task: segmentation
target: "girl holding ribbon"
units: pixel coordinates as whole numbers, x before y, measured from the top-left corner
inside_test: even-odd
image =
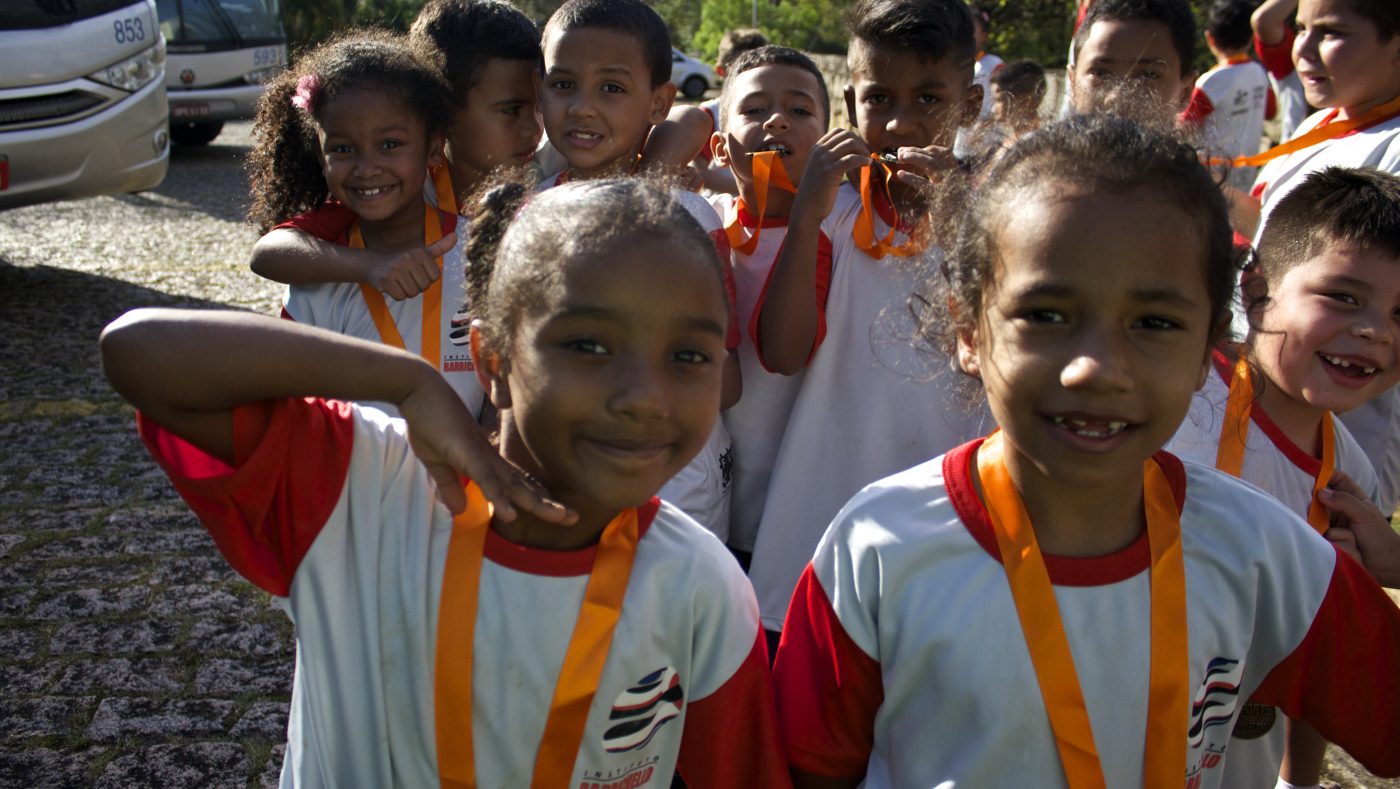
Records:
[[[738,566],[718,539],[654,494],[704,445],[719,409],[727,305],[721,268],[702,229],[667,191],[635,179],[572,183],[533,197],[501,237],[484,300],[471,332],[482,383],[501,412],[499,455],[567,507],[491,505],[513,481],[501,482],[477,425],[439,374],[419,356],[390,347],[249,314],[144,310],[121,317],[102,336],[103,363],[115,387],[140,409],[139,428],[153,454],[238,572],[282,601],[296,625],[298,655],[283,784],[325,786],[622,787],[668,785],[677,770],[691,787],[788,786],[777,738],[765,648],[754,598]],[[393,402],[404,420],[317,396]],[[497,226],[516,212],[511,200],[499,200],[478,227]]]
[[[352,336],[377,341],[418,354],[444,375],[475,416],[481,414],[485,401],[464,342],[454,342],[454,332],[465,337],[465,314],[458,310],[465,287],[465,263],[457,236],[464,224],[456,214],[427,204],[423,190],[430,168],[443,165],[443,142],[451,108],[447,87],[430,69],[414,57],[402,36],[363,30],[332,41],[309,53],[267,89],[258,108],[250,166],[254,201],[249,217],[263,232],[322,206],[330,198],[355,216],[335,241],[341,245],[384,253],[389,280],[381,280],[370,270],[361,282],[320,275],[316,255],[310,252],[297,283],[287,287],[283,317]]]
[[[1061,121],[1024,138],[997,163],[966,209],[958,241],[925,294],[925,336],[956,357],[960,369],[978,381],[1001,430],[868,487],[847,504],[823,538],[793,597],[775,667],[780,723],[799,786],[863,786],[1220,787],[1234,722],[1248,698],[1281,706],[1288,715],[1307,720],[1378,774],[1400,774],[1400,674],[1400,613],[1365,571],[1274,498],[1213,468],[1183,462],[1163,451],[1211,370],[1212,350],[1226,332],[1236,269],[1225,199],[1191,147],[1106,114]]]

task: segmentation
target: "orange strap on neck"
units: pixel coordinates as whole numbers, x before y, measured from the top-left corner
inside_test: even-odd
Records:
[[[593,700],[621,612],[639,537],[637,510],[627,509],[617,515],[602,532],[576,624],[566,651],[537,754],[531,786],[536,789],[568,786]],[[484,545],[492,511],[474,482],[467,485],[468,506],[464,513],[454,517],[440,596],[435,668],[434,703],[440,786],[444,789],[468,789],[476,786],[472,724],[472,655]]]
[[[1339,137],[1361,127],[1400,113],[1400,95],[1383,105],[1375,107],[1358,117],[1324,123],[1297,137],[1293,138],[1259,154],[1237,157],[1232,160],[1226,159],[1212,159],[1210,164],[1229,164],[1235,167],[1253,167],[1260,166],[1274,159]]]
[[[761,232],[770,185],[795,194],[797,189],[791,182],[777,151],[754,152],[751,157],[757,216],[757,223],[751,236],[745,241],[743,228],[737,209],[731,222],[726,225],[725,230],[732,250],[747,255],[752,254],[757,247]]]
[[[1247,435],[1250,428],[1250,419],[1254,396],[1250,367],[1241,349],[1230,383],[1225,415],[1218,444],[1216,468],[1232,476],[1241,477]],[[1329,527],[1329,515],[1316,494],[1330,482],[1334,469],[1335,438],[1332,414],[1325,413],[1321,425],[1321,455],[1319,471],[1315,477],[1307,518],[1310,525],[1320,533],[1325,533]]]
[[[1077,789],[1106,786],[1081,688],[1053,588],[1030,519],[1004,461],[1004,439],[999,431],[986,439],[978,449],[977,470],[1011,592],[1068,783]],[[1179,511],[1165,475],[1151,458],[1144,463],[1143,495],[1152,560],[1150,575],[1151,602],[1150,607],[1151,639],[1148,700],[1142,786],[1152,789],[1180,789],[1185,773],[1190,704],[1184,559],[1181,545]]]
[[[1226,57],[1226,64],[1231,65],[1238,65],[1250,62],[1251,60],[1250,56],[1245,53],[1237,53]]]
[[[911,256],[921,251],[921,246],[912,237],[897,246],[893,242],[897,232],[898,218],[891,225],[887,234],[882,238],[875,238],[874,221],[875,212],[872,186],[873,172],[877,166],[882,169],[881,187],[885,190],[885,197],[894,205],[888,189],[889,180],[893,177],[893,173],[886,163],[881,160],[877,154],[871,154],[872,163],[861,169],[859,191],[862,205],[853,225],[852,238],[857,247],[872,258],[878,260],[889,254],[898,257]]]
[[[450,169],[446,164],[442,164],[430,171],[438,208],[447,213],[456,214],[460,213],[451,176]]]
[[[420,355],[436,369],[440,369],[441,316],[442,277],[440,276],[422,293],[421,314]],[[360,283],[359,287],[372,319],[384,344],[406,350],[406,344],[391,315],[382,293],[365,283]],[[424,245],[429,246],[443,237],[440,218],[437,210],[425,205],[424,216]],[[352,225],[349,245],[353,248],[365,248],[358,221]],[[437,257],[437,263],[440,273],[443,266],[443,257]]]

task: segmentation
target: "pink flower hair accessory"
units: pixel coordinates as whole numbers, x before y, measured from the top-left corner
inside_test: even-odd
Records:
[[[309,112],[312,104],[320,90],[321,81],[318,75],[311,74],[301,76],[297,83],[295,92],[291,100],[293,106]]]

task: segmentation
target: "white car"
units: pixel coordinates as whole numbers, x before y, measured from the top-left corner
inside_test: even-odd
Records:
[[[168,168],[167,100],[164,82],[165,49],[153,0],[68,0],[51,3],[6,1],[0,16],[0,209],[43,202],[143,190],[159,185]]]
[[[700,99],[710,88],[719,88],[719,80],[713,68],[705,62],[687,55],[673,48],[671,81],[676,84],[681,94],[690,99]]]

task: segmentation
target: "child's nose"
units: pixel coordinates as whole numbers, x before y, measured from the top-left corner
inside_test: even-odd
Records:
[[[781,129],[785,129],[789,127],[788,119],[784,113],[775,111],[768,118],[764,125],[765,128]]]
[[[586,92],[580,91],[569,103],[568,108],[570,116],[575,117],[592,117],[595,113],[596,107],[591,97],[586,94]]]
[[[1071,389],[1088,389],[1098,391],[1127,391],[1133,388],[1133,378],[1128,350],[1123,341],[1107,332],[1084,331],[1061,373],[1061,385]]]
[[[609,404],[611,412],[640,422],[665,416],[669,409],[670,399],[666,389],[663,371],[641,359],[629,360],[619,359],[617,367],[617,386]]]
[[[1394,344],[1396,331],[1391,313],[1383,309],[1369,310],[1357,319],[1352,328],[1352,336],[1388,345]]]
[[[915,130],[915,122],[910,112],[906,110],[896,110],[890,117],[886,125],[886,131],[893,134],[907,134]]]

